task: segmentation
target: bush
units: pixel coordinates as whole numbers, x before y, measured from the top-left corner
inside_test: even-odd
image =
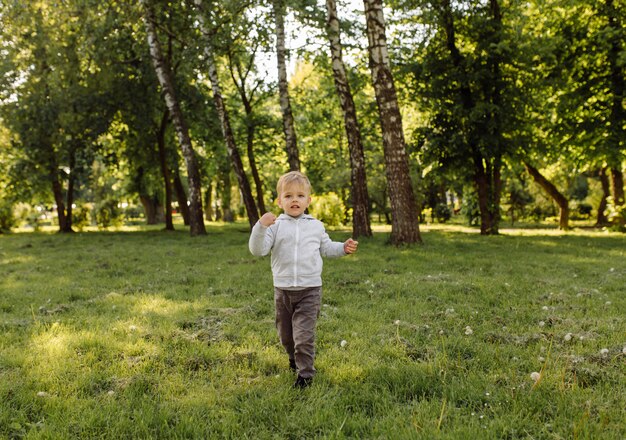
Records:
[[[12,228],[16,226],[16,220],[13,213],[13,207],[11,203],[5,200],[0,200],[0,233],[10,232]]]
[[[81,231],[87,226],[91,225],[91,212],[92,208],[91,204],[85,204],[83,205],[79,205],[73,209],[72,214],[72,225]]]
[[[109,199],[104,201],[97,205],[96,210],[96,223],[99,228],[105,229],[111,226],[121,226],[123,223],[123,214],[118,207],[118,203],[114,200]]]
[[[345,207],[340,197],[334,192],[323,194],[317,196],[313,196],[311,204],[309,208],[311,215],[323,222],[325,225],[332,226],[342,226],[345,213]]]
[[[440,223],[444,223],[451,219],[452,215],[452,211],[448,205],[443,203],[440,203],[435,206],[434,213],[434,215],[438,222]]]
[[[145,217],[143,207],[136,205],[128,205],[124,210],[124,216],[127,220],[131,220],[138,219]]]

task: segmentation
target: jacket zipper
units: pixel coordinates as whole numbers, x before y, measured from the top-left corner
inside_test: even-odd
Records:
[[[297,268],[298,262],[298,258],[299,236],[299,223],[300,219],[299,218],[296,222],[295,246],[294,255],[294,264],[293,269],[294,275],[294,279],[293,283],[294,287],[298,286],[297,280],[298,274]]]

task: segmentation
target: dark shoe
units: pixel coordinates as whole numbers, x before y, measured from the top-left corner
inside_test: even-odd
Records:
[[[303,389],[311,385],[313,380],[313,378],[312,377],[306,378],[299,376],[298,376],[296,381],[293,386],[294,388],[298,388]]]
[[[298,371],[297,370],[296,364],[294,359],[289,359],[289,369],[294,372]]]

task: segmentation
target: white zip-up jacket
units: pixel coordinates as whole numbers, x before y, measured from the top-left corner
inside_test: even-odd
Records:
[[[271,252],[271,264],[273,276],[274,286],[288,290],[295,290],[299,288],[318,287],[322,285],[322,257],[338,257],[346,255],[343,243],[332,241],[326,232],[323,223],[309,215],[305,214],[295,218],[285,214],[281,214],[273,225],[266,227],[259,222],[254,225],[249,241],[249,248],[251,253],[256,256],[264,256]]]

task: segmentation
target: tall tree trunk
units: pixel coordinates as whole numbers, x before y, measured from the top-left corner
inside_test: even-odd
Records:
[[[75,154],[75,149],[71,148],[69,160],[68,187],[66,195],[66,218],[64,226],[61,232],[75,232],[72,228],[72,215],[74,200],[75,183],[76,179],[75,172],[76,161]]]
[[[165,194],[165,204],[164,208],[165,218],[165,230],[174,231],[172,213],[172,189],[169,168],[167,164],[167,158],[165,142],[165,134],[169,118],[169,112],[165,109],[157,133],[157,142],[160,166],[164,184]]]
[[[208,221],[212,221],[213,219],[212,194],[213,186],[211,181],[210,180],[208,187],[205,192],[205,219]]]
[[[605,211],[607,207],[607,198],[611,195],[610,188],[610,184],[609,177],[607,173],[609,167],[604,167],[600,169],[598,174],[600,181],[602,189],[602,197],[599,204],[596,219],[596,227],[600,227],[607,226],[609,223],[607,216],[605,215]]]
[[[190,214],[188,201],[186,193],[184,186],[180,177],[180,173],[177,166],[176,167],[173,180],[176,197],[181,215],[183,217],[184,225],[190,225]]]
[[[140,194],[139,197],[142,205],[144,209],[144,213],[146,218],[146,224],[153,225],[157,224],[157,202],[154,198],[147,194]]]
[[[383,144],[386,167],[387,186],[391,202],[392,216],[392,222],[391,243],[396,244],[421,242],[418,220],[418,210],[411,182],[402,124],[395,87],[390,67],[385,32],[385,25],[382,6],[382,0],[364,0],[371,72],[379,113],[383,139]]]
[[[611,193],[613,197],[615,204],[619,205],[623,205],[625,201],[624,184],[623,174],[621,170],[616,168],[611,168]]]
[[[290,171],[295,171],[300,170],[300,162],[295,129],[294,120],[290,103],[290,98],[288,88],[287,77],[286,56],[285,39],[284,20],[286,12],[285,0],[272,0],[275,23],[276,45],[278,75],[279,95],[280,105],[283,118],[283,129],[285,137],[288,162]]]
[[[251,120],[253,116],[249,109],[249,105],[244,105],[246,112],[247,138],[247,155],[251,171],[255,185],[257,204],[260,215],[264,215],[267,211],[264,200],[263,184],[259,174],[254,152],[254,141],[255,125],[253,121]]]
[[[501,161],[498,157],[490,161],[483,158],[477,155],[474,159],[474,170],[475,182],[477,189],[481,223],[481,235],[497,235],[499,232],[499,226],[500,214],[499,212],[502,182],[501,181]]]
[[[364,153],[360,131],[357,118],[355,106],[342,57],[342,48],[340,36],[340,30],[336,4],[336,0],[326,0],[327,12],[327,32],[329,40],[332,59],[332,66],[336,88],[344,116],[344,124],[348,142],[350,154],[352,198],[353,211],[352,215],[353,231],[354,238],[361,236],[371,237],[372,233],[369,215],[369,197],[367,188]]]
[[[50,173],[50,177],[52,185],[52,189],[55,201],[57,208],[57,213],[59,225],[59,232],[65,232],[66,228],[66,220],[65,205],[64,201],[62,185],[59,179],[57,170],[55,165]]]
[[[144,8],[144,22],[148,38],[148,42],[153,63],[159,82],[163,90],[166,104],[173,121],[186,165],[189,183],[190,199],[190,232],[192,236],[205,235],[206,231],[203,218],[200,175],[198,165],[189,134],[188,128],[176,95],[170,67],[164,59],[156,31],[155,17],[148,0],[139,0]]]
[[[557,204],[559,206],[560,212],[559,228],[563,230],[569,229],[569,208],[568,201],[558,190],[554,184],[549,181],[534,167],[528,162],[524,160],[524,164],[528,172],[538,185],[544,189],[548,194]]]
[[[473,179],[478,193],[481,224],[481,235],[494,235],[498,234],[500,216],[499,212],[501,196],[501,156],[498,152],[494,157],[486,157],[480,150],[477,139],[477,127],[471,126],[464,126],[468,141],[468,147],[473,163],[474,172]],[[456,33],[450,0],[442,0],[440,4],[442,24],[446,35],[446,46],[450,53],[451,60],[463,80],[459,86],[459,93],[464,111],[468,114],[475,110],[476,103],[467,80],[468,76],[464,70],[463,56],[456,45]],[[490,11],[497,28],[501,28],[501,16],[499,6],[496,0],[490,0]],[[493,105],[498,107],[500,102],[500,95],[501,91],[496,80],[488,92]],[[494,78],[500,78],[500,68],[496,58],[489,60]],[[493,120],[493,126],[499,127],[497,120],[498,116],[497,112],[490,115]],[[499,146],[495,146],[498,151]]]
[[[612,32],[609,36],[611,45],[608,56],[610,69],[611,91],[612,98],[608,141],[609,143],[608,160],[611,171],[611,191],[614,205],[621,206],[625,204],[624,181],[621,169],[623,153],[626,146],[626,107],[624,107],[624,101],[626,94],[626,82],[623,64],[619,62],[623,55],[623,47],[624,29],[618,11],[613,0],[605,0],[604,4],[609,26]],[[624,216],[618,216],[616,220],[617,224],[623,227],[626,223]]]
[[[209,31],[206,25],[202,11],[202,0],[195,0],[199,10],[197,15],[203,35],[207,36],[204,47],[204,51],[208,67],[209,78],[211,82],[215,106],[220,120],[223,135],[234,172],[237,178],[251,229],[259,219],[258,211],[252,193],[235,140],[230,123],[229,116],[223,99],[214,56],[214,52],[211,44]]]

